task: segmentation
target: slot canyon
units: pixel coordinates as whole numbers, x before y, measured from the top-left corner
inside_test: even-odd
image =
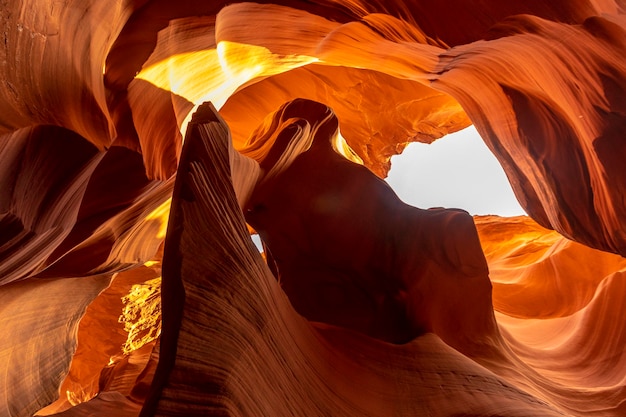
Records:
[[[253,2],[138,0],[2,0],[0,10],[0,256],[0,417],[349,416],[626,416],[626,0],[483,1],[281,0]],[[459,208],[411,207],[400,200],[385,180],[392,161],[411,142],[430,143],[472,125],[501,165],[526,216],[471,215]],[[252,241],[253,234],[262,240],[262,251]]]

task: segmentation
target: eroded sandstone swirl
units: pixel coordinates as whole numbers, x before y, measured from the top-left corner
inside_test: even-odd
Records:
[[[622,0],[527,2],[322,1],[222,2],[8,0],[0,4],[0,261],[0,416],[121,416],[232,415],[245,416],[529,415],[626,416],[625,326],[626,184],[626,5]],[[529,218],[472,217],[458,209],[422,209],[404,205],[381,179],[387,174],[391,157],[413,141],[430,142],[473,123],[500,163]],[[262,256],[249,239],[257,231],[265,244]]]

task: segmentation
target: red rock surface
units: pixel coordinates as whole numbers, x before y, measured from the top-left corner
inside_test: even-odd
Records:
[[[626,4],[620,0],[496,2],[289,1],[255,3],[188,1],[59,2],[50,0],[7,1],[0,5],[0,297],[0,375],[0,416],[30,416],[52,403],[43,413],[63,415],[201,415],[221,413],[228,415],[624,415],[624,257],[626,253],[626,148],[622,137],[626,124]],[[458,210],[424,210],[403,205],[378,177],[385,177],[392,157],[412,141],[430,142],[473,123],[503,167],[519,201],[532,219],[472,218]],[[150,287],[161,272],[158,250],[164,240],[162,338],[123,356],[120,300],[135,284]],[[249,227],[256,228],[266,243],[264,258],[251,245]]]

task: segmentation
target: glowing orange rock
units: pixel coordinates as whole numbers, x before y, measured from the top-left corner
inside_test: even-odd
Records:
[[[198,383],[207,382],[208,403],[198,404],[199,414],[218,406],[233,414],[364,415],[411,414],[624,415],[623,258],[596,249],[626,255],[625,154],[626,34],[623,2],[583,0],[504,2],[337,1],[333,2],[278,1],[274,4],[191,1],[60,2],[44,0],[6,1],[0,9],[3,39],[0,49],[0,300],[0,329],[7,335],[0,344],[0,370],[8,383],[0,387],[0,415],[29,416],[56,399],[76,345],[75,333],[84,310],[118,273],[145,264],[163,241],[175,173],[186,177],[175,199],[175,226],[167,239],[181,241],[181,253],[170,251],[170,281],[164,283],[163,358],[144,413],[175,414],[198,398]],[[478,229],[492,274],[495,329],[483,261],[469,217],[459,212],[426,212],[393,203],[386,188],[365,170],[340,158],[331,148],[384,178],[391,157],[411,141],[429,142],[474,123],[504,168],[520,202],[536,222],[557,232],[548,232],[525,220],[478,220]],[[293,138],[292,121],[266,116],[283,104],[301,97],[335,109],[343,137],[301,153],[277,143],[267,165],[246,146],[250,133],[279,132]],[[61,414],[137,415],[159,356],[137,351],[101,373],[104,388],[98,396]],[[253,198],[287,212],[282,195],[295,207],[307,206],[301,231],[294,228],[303,219],[265,220],[249,215],[266,239],[284,282],[284,292],[251,246],[240,210]],[[295,284],[308,259],[284,242],[301,239],[303,232],[311,234],[324,276],[344,263],[366,283],[361,290],[337,277],[320,298]],[[231,139],[204,154],[199,137],[227,137],[227,128],[203,107],[189,145],[199,153],[178,172],[183,134],[195,108],[207,100],[213,101],[230,128]],[[394,230],[391,248],[373,244],[382,234],[354,224],[381,212]],[[420,279],[380,263],[379,250],[419,260]],[[316,206],[289,177],[291,171],[307,188],[320,181],[331,195]],[[373,192],[358,194],[326,177],[336,171]],[[457,273],[481,263],[475,286],[457,285]],[[76,382],[76,402],[94,395],[90,379]],[[443,240],[425,230],[440,223],[443,230],[462,229]],[[349,197],[363,198],[369,214],[358,217]],[[430,242],[418,251],[400,237],[406,235]],[[409,227],[387,216],[397,210],[408,211]],[[271,178],[266,168],[284,163],[284,172]],[[297,117],[314,122],[320,105]],[[336,297],[352,298],[354,305],[342,311]],[[321,217],[314,208],[331,208],[341,215]],[[209,238],[193,230],[192,220],[215,235]],[[323,301],[335,303],[334,315],[317,307]],[[366,265],[391,277],[381,283]],[[317,168],[321,160],[330,160],[331,173]],[[302,314],[327,324],[312,323],[297,315],[290,303]],[[369,336],[397,342],[417,337],[404,345],[393,345]],[[423,298],[419,308],[408,302],[413,294]],[[206,280],[208,269],[224,280]],[[341,238],[325,242],[330,229]],[[262,162],[243,158],[234,148]],[[303,279],[313,289],[313,275]]]
[[[169,415],[184,407],[186,415],[213,413],[253,415],[272,415],[290,413],[301,415],[388,415],[397,412],[416,414],[435,412],[440,415],[471,413],[492,415],[503,409],[510,410],[509,415],[531,414],[558,415],[557,410],[509,384],[446,345],[434,334],[423,335],[403,345],[389,344],[344,328],[307,321],[296,313],[250,240],[231,180],[228,130],[212,107],[204,106],[189,125],[174,194],[163,268],[163,333],[159,363],[151,394],[140,415]],[[317,133],[310,152],[317,146],[325,147],[336,125],[328,108],[312,103],[297,102],[287,106],[284,113],[302,129]],[[498,336],[494,327],[491,334],[475,334],[453,340],[463,347],[474,347],[473,354],[492,356]],[[367,187],[379,180],[359,167],[347,165],[344,169],[355,168]],[[367,284],[367,276],[354,269],[354,285]],[[292,125],[277,135],[287,140],[299,131]],[[377,327],[364,329],[347,322],[350,327],[379,336]],[[451,276],[451,285],[463,285],[465,277]],[[425,234],[435,241],[417,241],[425,247],[442,239]],[[419,285],[437,286],[425,275]],[[478,277],[486,280],[483,264],[478,266]],[[347,264],[355,254],[349,251],[342,252]],[[299,110],[308,110],[302,119],[294,119]],[[446,259],[442,268],[459,267]],[[433,320],[453,327],[458,323]],[[346,294],[355,290],[345,286]],[[295,304],[301,302],[296,293]]]

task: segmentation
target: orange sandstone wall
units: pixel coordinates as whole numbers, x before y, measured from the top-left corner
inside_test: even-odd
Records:
[[[0,367],[7,383],[0,385],[0,416],[30,416],[54,401],[47,414],[188,415],[214,413],[233,415],[623,415],[623,257],[626,253],[625,148],[623,134],[626,123],[626,4],[620,0],[505,3],[337,1],[216,2],[7,0],[0,6],[0,296],[0,327],[7,336],[0,343]],[[430,142],[473,123],[503,167],[522,206],[533,219],[470,218],[458,210],[428,211],[402,206],[377,177],[386,176],[391,158],[412,141]],[[94,358],[116,357],[114,345],[124,335],[112,304],[94,300],[105,289],[120,298],[132,284],[149,285],[160,273],[158,249],[165,240],[162,338],[116,361],[82,367],[80,360],[101,310],[117,335]],[[247,221],[260,232],[266,242],[265,262],[249,243]],[[257,210],[270,204],[268,217]]]

